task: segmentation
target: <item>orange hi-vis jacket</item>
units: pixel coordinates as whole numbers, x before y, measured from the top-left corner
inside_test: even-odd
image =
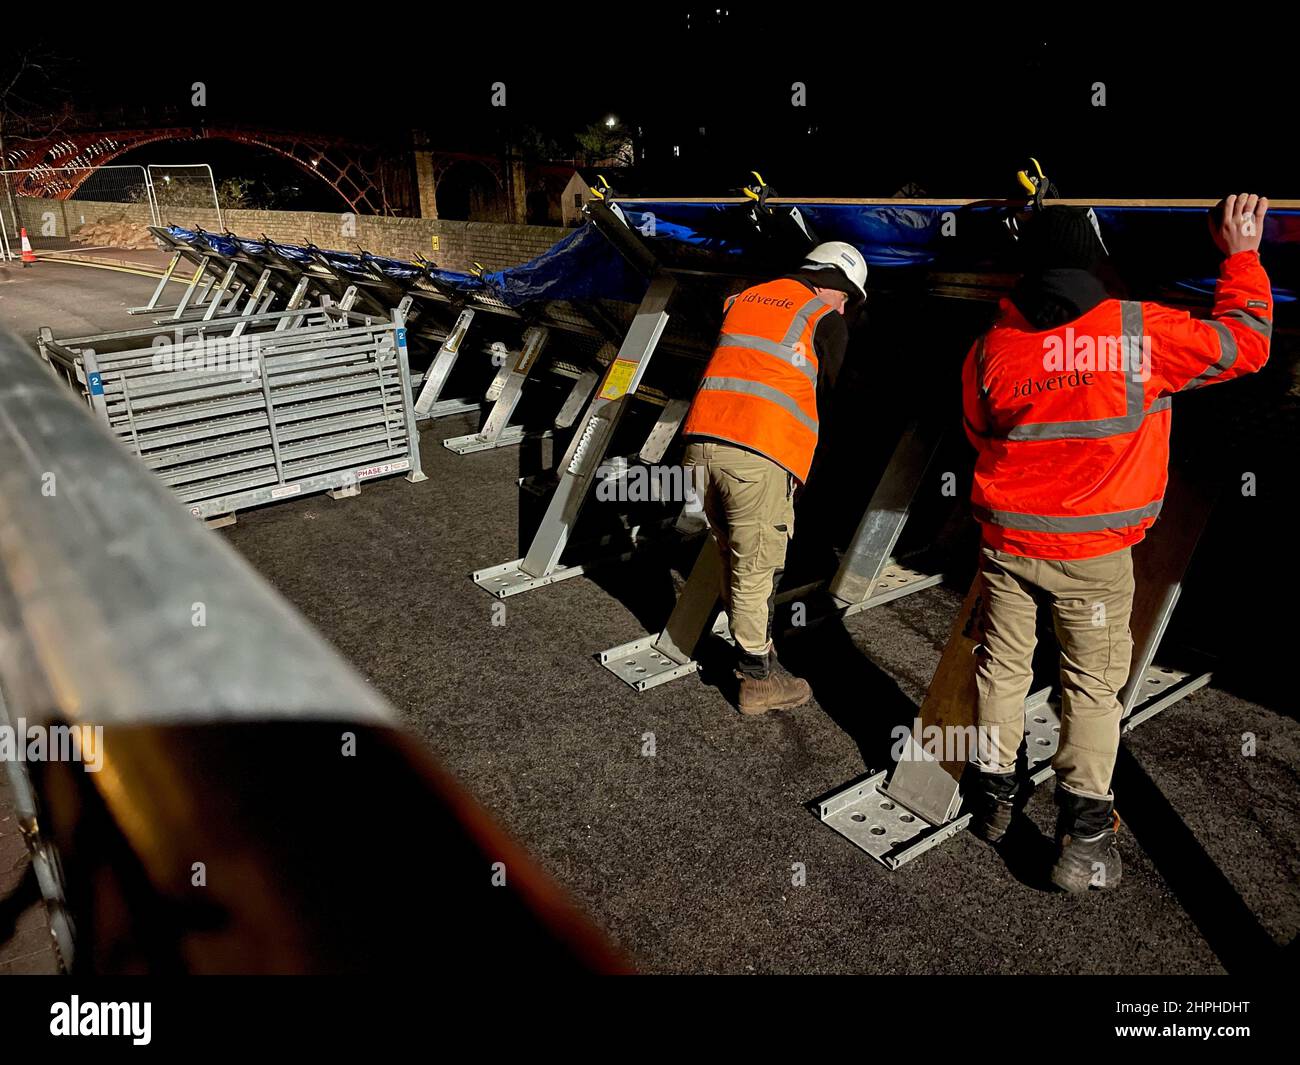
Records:
[[[786,278],[754,286],[728,299],[720,336],[682,430],[685,435],[728,442],[759,453],[783,467],[802,482],[807,480],[818,438],[817,384],[819,367],[813,341],[819,319],[833,309],[799,281]]]
[[[1051,330],[1035,331],[1009,300],[1003,300],[998,322],[968,353],[963,372],[965,428],[978,453],[972,495],[973,509],[988,547],[1034,558],[1071,560],[1100,556],[1139,542],[1159,514],[1167,481],[1172,394],[1236,378],[1260,370],[1268,358],[1274,311],[1269,281],[1256,252],[1240,252],[1223,261],[1211,320],[1193,319],[1188,313],[1154,303],[1106,299],[1077,319]]]

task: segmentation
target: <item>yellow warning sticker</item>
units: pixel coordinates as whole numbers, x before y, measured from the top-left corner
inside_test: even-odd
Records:
[[[616,399],[626,394],[629,390],[637,369],[637,363],[629,360],[616,359],[612,364],[606,376],[605,383],[599,394],[600,398],[609,400]]]

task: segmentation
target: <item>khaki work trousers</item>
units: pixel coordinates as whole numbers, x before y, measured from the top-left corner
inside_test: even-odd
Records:
[[[982,643],[977,655],[978,724],[988,746],[973,761],[986,772],[1012,773],[1024,731],[1024,705],[1031,685],[1038,605],[1050,606],[1060,650],[1062,709],[1060,744],[1053,763],[1060,785],[1080,795],[1107,799],[1119,745],[1121,705],[1117,696],[1129,675],[1133,643],[1129,628],[1134,589],[1131,548],[1085,560],[1040,560],[983,547]]]
[[[703,506],[723,562],[722,598],[729,615],[732,634],[741,649],[751,655],[764,656],[770,651],[774,584],[784,565],[788,543],[794,532],[794,477],[775,462],[753,452],[721,443],[695,441],[688,446],[682,465],[696,468],[693,483],[704,491]]]

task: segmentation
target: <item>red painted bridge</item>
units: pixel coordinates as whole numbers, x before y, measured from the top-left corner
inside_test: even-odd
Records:
[[[336,136],[228,125],[197,126],[175,123],[157,125],[120,115],[116,125],[100,116],[81,115],[63,119],[27,120],[6,137],[3,170],[21,171],[10,178],[17,195],[66,200],[97,170],[129,152],[154,143],[223,140],[269,150],[333,188],[349,209],[359,214],[438,217],[437,199],[448,174],[452,201],[473,199],[493,212],[489,220],[528,221],[530,192],[567,179],[573,165],[532,163],[502,155],[432,150],[428,146],[380,147]]]
[[[409,210],[414,199],[411,177],[401,180],[392,157],[374,149],[329,136],[241,128],[232,126],[82,130],[25,138],[7,146],[5,169],[32,171],[14,180],[18,194],[67,200],[96,168],[109,164],[120,155],[152,143],[175,141],[226,140],[271,150],[332,187],[354,212],[373,214],[394,214]]]

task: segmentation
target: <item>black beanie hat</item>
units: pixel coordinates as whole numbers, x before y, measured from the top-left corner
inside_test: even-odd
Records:
[[[1105,251],[1086,208],[1063,205],[1050,205],[1034,213],[1024,234],[1024,265],[1026,272],[1034,273],[1050,269],[1071,268],[1095,271],[1105,256]]]

